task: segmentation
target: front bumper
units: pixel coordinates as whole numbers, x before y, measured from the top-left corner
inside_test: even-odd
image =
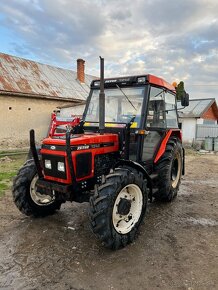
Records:
[[[91,192],[90,191],[90,186],[93,187],[93,181],[92,181],[88,184],[87,185],[87,181],[80,182],[80,183],[75,185],[69,184],[62,184],[52,181],[48,181],[42,178],[37,180],[36,185],[41,194],[49,195],[53,197],[55,193],[55,196],[56,200],[59,200],[63,202],[68,201],[73,201],[81,203],[82,202],[88,202],[90,197]]]
[[[38,179],[36,183],[36,186],[46,192],[46,194],[48,194],[53,195],[53,191],[55,191],[61,193],[68,194],[66,193],[71,193],[73,189],[73,186],[71,185],[65,185],[54,182],[47,181],[43,179]]]

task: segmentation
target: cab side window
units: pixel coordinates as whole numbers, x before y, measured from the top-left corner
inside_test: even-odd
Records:
[[[150,97],[149,101],[148,108],[147,122],[146,127],[155,128],[178,128],[178,121],[176,109],[176,100],[175,95],[160,88],[155,87],[151,87],[150,93]]]
[[[154,87],[151,87],[150,94],[150,98],[148,106],[148,109],[147,122],[146,126],[152,128],[152,127],[157,128],[166,128],[165,111],[164,93],[163,89]]]
[[[165,92],[165,104],[166,118],[166,122],[167,128],[178,128],[178,121],[176,109],[176,103],[175,96],[172,94],[168,92]]]

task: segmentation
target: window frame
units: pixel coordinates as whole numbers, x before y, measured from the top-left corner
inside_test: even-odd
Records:
[[[144,121],[144,127],[146,130],[147,131],[158,131],[160,132],[165,131],[168,129],[179,129],[179,120],[177,108],[176,95],[177,94],[169,90],[164,87],[158,86],[151,84],[150,84],[148,92],[147,105],[146,114],[146,118]],[[162,90],[162,91],[164,95],[164,110],[166,113],[167,109],[166,111],[165,93],[169,93],[175,97],[175,109],[176,115],[177,127],[167,127],[166,116],[166,114],[164,114],[166,126],[165,127],[161,127],[153,126],[151,127],[147,126],[147,122],[149,113],[149,108],[150,96],[152,88],[156,88]]]
[[[138,123],[137,121],[137,127],[134,129],[139,129],[141,125],[142,121],[143,113],[144,100],[146,95],[146,88],[147,86],[140,84],[141,85],[131,86],[122,86],[121,88],[122,90],[127,89],[133,88],[138,89],[140,88],[143,89],[142,97],[141,100],[142,100],[140,110],[140,119]],[[99,120],[97,121],[87,120],[88,111],[90,104],[92,100],[93,94],[95,94],[97,90],[98,92],[100,91],[99,88],[96,88],[91,90],[88,99],[87,97],[87,101],[85,109],[83,115],[83,119],[86,122],[90,123],[95,124],[94,126],[98,127],[99,125]],[[105,121],[105,124],[109,123],[110,124],[117,124],[119,128],[119,125],[125,125],[129,123],[130,122],[114,121]],[[110,88],[106,88],[105,91],[108,90],[112,91],[113,90],[118,90],[118,88],[116,87],[108,87]],[[124,100],[125,100],[125,94],[124,97],[121,98]],[[126,104],[128,104],[128,100],[126,100]],[[123,93],[121,92],[120,94],[122,95]],[[136,116],[137,117],[138,113]],[[130,121],[129,119],[128,121]],[[128,97],[128,94],[127,95]],[[134,121],[135,123],[135,120]]]
[[[166,120],[166,128],[168,129],[172,128],[173,129],[179,129],[179,123],[178,116],[177,105],[176,94],[172,94],[174,93],[168,90],[166,90],[165,94],[169,94],[173,96],[175,101],[175,109],[169,110],[166,109],[166,103],[167,105],[165,95],[164,96],[165,102]],[[170,111],[175,111],[176,119],[175,118],[177,125],[176,127],[169,126],[168,128],[167,121],[167,112]]]

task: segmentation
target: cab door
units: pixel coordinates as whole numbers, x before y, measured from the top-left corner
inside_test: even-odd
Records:
[[[147,117],[146,124],[145,126],[148,133],[147,134],[144,139],[142,154],[142,161],[146,162],[150,160],[153,161],[155,155],[167,130],[174,128],[178,128],[178,118],[176,108],[176,98],[174,94],[165,90],[164,88],[155,87],[151,86],[150,92],[150,96],[148,104]]]

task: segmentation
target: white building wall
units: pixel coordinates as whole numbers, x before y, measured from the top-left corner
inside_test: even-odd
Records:
[[[197,124],[200,125],[202,125],[204,123],[204,119],[200,118],[197,119]]]
[[[182,121],[182,130],[183,142],[186,143],[191,143],[195,140],[196,132],[196,124],[197,122],[196,118],[183,118]]]

